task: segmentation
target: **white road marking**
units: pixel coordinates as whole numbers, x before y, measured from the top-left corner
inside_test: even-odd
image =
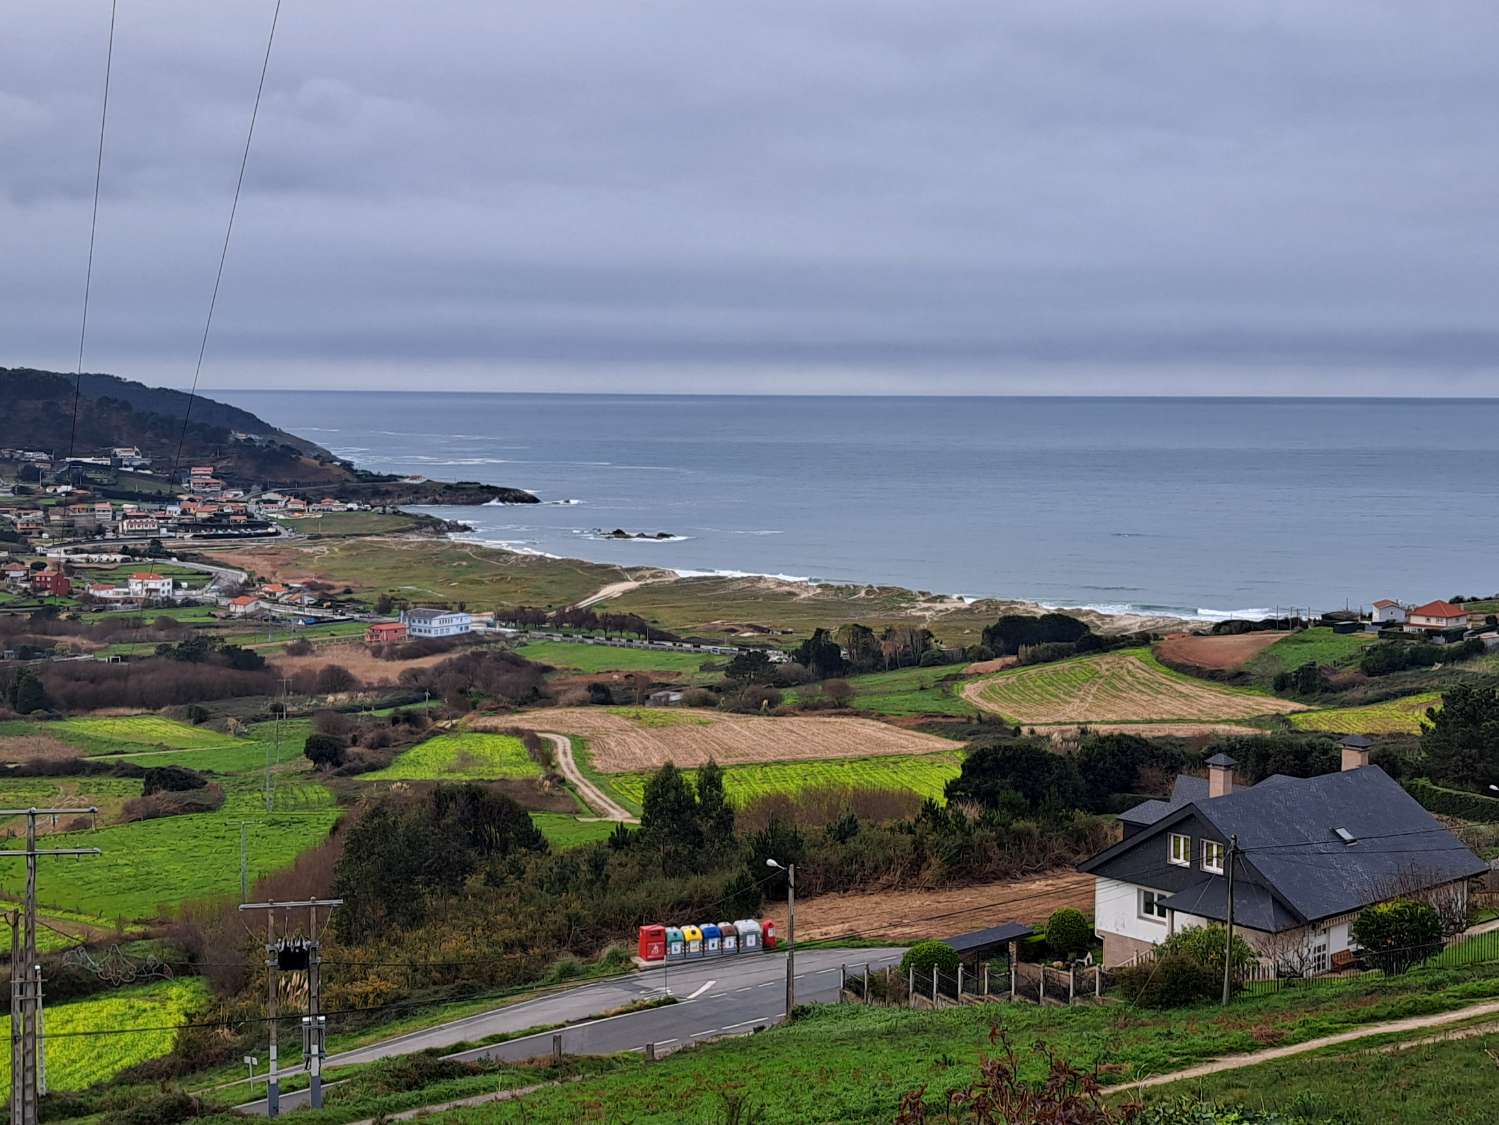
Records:
[[[678,1042],[678,1039],[674,1038],[664,1040],[656,1041],[656,1047],[664,1046],[669,1044]]]
[[[751,991],[754,986],[744,986],[733,990],[737,993],[741,993],[744,992]]]
[[[839,967],[835,967],[831,968],[827,968],[815,971],[817,974],[821,974],[835,972],[839,971]]]
[[[715,1029],[708,1029],[692,1033],[693,1038],[704,1036],[712,1035],[717,1033],[719,1029],[713,1028]]]
[[[726,1031],[755,1024],[762,1022],[763,1018],[757,1018],[728,1025],[723,1029]]]
[[[687,999],[695,999],[700,996],[715,984],[717,980],[709,980],[703,984],[688,996]]]
[[[761,988],[768,987],[773,987],[779,984],[781,982],[773,981],[769,981],[756,986]]]

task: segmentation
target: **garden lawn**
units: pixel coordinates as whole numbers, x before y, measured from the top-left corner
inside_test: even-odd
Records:
[[[922,755],[892,756],[724,766],[724,790],[731,803],[741,806],[757,798],[776,793],[792,794],[813,787],[910,790],[920,796],[942,801],[946,782],[961,773],[961,756],[957,751]],[[639,809],[650,773],[599,774],[599,779],[626,804]],[[696,770],[686,770],[688,777],[695,779]]]
[[[404,751],[388,766],[380,770],[359,775],[361,781],[412,780],[477,781],[511,778],[542,777],[542,769],[530,756],[519,738],[509,735],[467,732],[439,735]]]
[[[1496,1056],[1499,1052],[1499,1034],[1491,1033],[1398,1050],[1371,1050],[1369,1043],[1352,1043],[1330,1052],[1317,1052],[1149,1089],[1140,1096],[1149,1104],[1168,1102],[1185,1094],[1222,1104],[1242,1104],[1248,1107],[1335,1121],[1349,1125],[1386,1125],[1389,1121],[1430,1125],[1477,1125],[1495,1120]]]
[[[904,1093],[925,1085],[928,1107],[945,1104],[946,1092],[975,1078],[980,1053],[990,1053],[989,1030],[995,1023],[1007,1031],[1021,1056],[1023,1076],[1039,1078],[1046,1067],[1030,1045],[1043,1039],[1084,1072],[1097,1067],[1108,1084],[1175,1070],[1215,1057],[1260,1049],[1267,1040],[1288,1045],[1370,1023],[1460,1007],[1499,995],[1499,968],[1488,966],[1469,972],[1425,971],[1391,979],[1359,979],[1261,998],[1240,998],[1226,1010],[1210,1004],[1171,1012],[1134,1011],[1125,1005],[1056,1008],[1017,1004],[977,1005],[932,1012],[844,1005],[819,1006],[790,1026],[678,1052],[653,1064],[627,1063],[608,1075],[539,1091],[515,1106],[492,1106],[448,1114],[443,1120],[473,1125],[501,1122],[571,1122],[589,1119],[594,1108],[608,1106],[608,1120],[661,1123],[722,1120],[727,1098],[743,1095],[753,1111],[741,1119],[807,1122],[890,1122]]]
[[[676,652],[648,649],[621,648],[556,641],[536,641],[522,644],[515,650],[530,661],[590,674],[611,671],[632,671],[643,670],[673,673],[690,680],[704,663],[716,658],[706,654]]]
[[[974,705],[963,700],[957,689],[961,687],[961,665],[947,665],[942,667],[901,669],[847,677],[847,681],[854,690],[853,708],[879,714],[899,716],[933,714],[970,716],[976,711]],[[816,694],[812,689],[802,689],[793,694],[793,703]]]
[[[46,1006],[46,1058],[48,1087],[60,1091],[76,1091],[111,1079],[125,1069],[169,1052],[176,1033],[167,1029],[179,1023],[208,998],[209,988],[202,978],[186,978],[117,990],[84,1000]],[[9,1085],[11,1062],[8,1051],[0,1061],[0,1084]],[[0,1038],[10,1039],[10,1018],[0,1016]],[[79,1035],[75,1032],[117,1029],[126,1033],[105,1035]]]
[[[1293,670],[1310,661],[1323,666],[1337,666],[1355,663],[1365,647],[1377,641],[1376,635],[1367,633],[1337,634],[1329,627],[1316,627],[1289,634],[1245,663],[1244,669],[1250,676],[1266,685],[1280,672]]]
[[[1291,722],[1297,729],[1344,734],[1368,734],[1419,733],[1425,721],[1427,708],[1441,706],[1441,693],[1430,692],[1368,705],[1299,713],[1289,716]]]
[[[39,864],[38,900],[44,906],[110,919],[142,919],[160,917],[184,900],[239,894],[241,824],[247,828],[250,880],[290,865],[301,852],[323,841],[340,816],[327,789],[315,782],[281,772],[275,779],[275,810],[267,813],[260,778],[225,778],[226,804],[214,812],[186,814],[79,832],[51,834],[46,841],[51,847],[98,847],[101,856],[42,859]],[[0,867],[0,885],[14,898],[24,887],[23,865],[8,863]]]

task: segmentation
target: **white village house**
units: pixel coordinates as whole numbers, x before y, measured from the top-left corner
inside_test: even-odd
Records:
[[[1377,624],[1404,624],[1406,620],[1406,610],[1399,602],[1389,599],[1381,599],[1374,602],[1372,608],[1372,621]]]
[[[415,608],[401,612],[400,622],[406,625],[408,637],[445,637],[470,633],[472,626],[472,616],[464,611],[428,608]]]
[[[1125,838],[1078,866],[1095,877],[1095,930],[1103,942],[1104,965],[1128,963],[1179,930],[1227,920],[1228,906],[1227,852],[1236,839],[1233,891],[1234,930],[1282,972],[1325,972],[1351,959],[1350,926],[1365,907],[1397,897],[1421,897],[1453,912],[1466,906],[1468,881],[1489,868],[1381,769],[1368,764],[1368,741],[1356,736],[1343,740],[1342,771],[1308,778],[1273,775],[1250,787],[1234,787],[1234,760],[1220,753],[1208,761],[1210,778],[1178,777],[1169,800],[1149,800],[1121,814]]]

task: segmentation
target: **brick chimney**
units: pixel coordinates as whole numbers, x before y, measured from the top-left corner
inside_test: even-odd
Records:
[[[1209,799],[1228,795],[1233,789],[1233,772],[1237,763],[1234,759],[1223,753],[1218,753],[1206,761],[1209,772]]]
[[[1341,770],[1345,772],[1369,766],[1371,741],[1362,735],[1351,735],[1341,740]]]

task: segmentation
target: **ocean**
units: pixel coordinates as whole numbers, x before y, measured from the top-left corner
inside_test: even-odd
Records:
[[[518,486],[541,496],[543,505],[426,509],[474,526],[473,539],[558,556],[699,573],[768,574],[815,581],[893,584],[944,594],[1017,598],[1055,605],[1212,618],[1299,607],[1326,610],[1390,597],[1410,602],[1499,591],[1499,400],[632,396],[253,391],[210,392],[372,470]],[[671,538],[619,541],[601,535],[616,528]]]

